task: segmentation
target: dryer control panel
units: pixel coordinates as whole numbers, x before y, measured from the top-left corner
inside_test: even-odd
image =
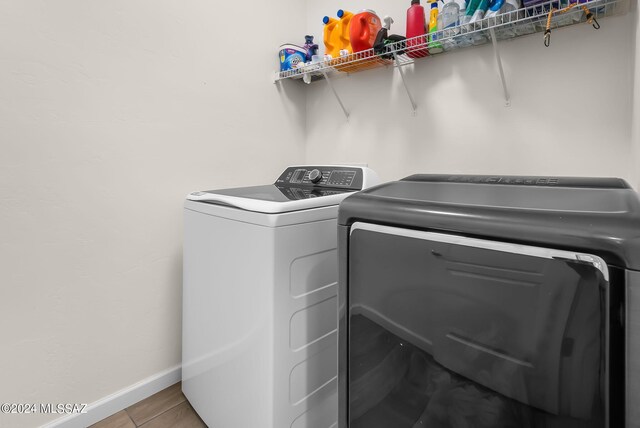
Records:
[[[318,188],[329,188],[349,190],[362,190],[363,186],[363,169],[358,167],[326,166],[295,166],[293,167],[288,167],[281,175],[274,184],[279,187],[304,187],[308,186]]]

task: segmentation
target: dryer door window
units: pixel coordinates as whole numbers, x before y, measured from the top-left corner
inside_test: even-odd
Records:
[[[603,261],[596,256],[432,233],[356,223],[352,228],[349,246],[348,325],[348,415],[350,428],[487,427],[526,427],[603,428],[608,420],[607,346],[608,270]]]

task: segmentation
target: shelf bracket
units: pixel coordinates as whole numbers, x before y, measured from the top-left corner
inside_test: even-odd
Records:
[[[322,73],[328,85],[333,93],[341,108],[348,122],[350,116],[349,112],[348,112],[343,103],[338,93],[335,89],[331,80],[328,75],[327,71],[323,71]]]
[[[405,89],[412,107],[412,115],[416,117],[417,111],[417,105],[411,93],[407,84],[404,72],[400,63],[398,57],[397,53],[393,53],[396,66],[399,72]]]
[[[492,43],[495,57],[504,94],[505,102],[505,106],[509,107],[511,104],[510,96],[504,73],[500,53],[498,46],[494,28],[489,28]]]

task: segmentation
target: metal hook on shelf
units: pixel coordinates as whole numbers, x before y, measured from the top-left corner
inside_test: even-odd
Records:
[[[547,48],[550,46],[551,24],[553,15],[563,14],[567,12],[577,5],[575,2],[570,4],[566,7],[558,11],[555,7],[549,11],[546,24],[544,35],[544,44]],[[596,29],[600,29],[600,25],[596,19],[592,11],[584,5],[580,5],[586,16],[586,22],[591,24]]]
[[[597,30],[601,28],[601,27],[597,20],[594,16],[593,12],[584,5],[581,6],[585,14],[586,18],[586,22],[592,24],[593,28]]]
[[[556,10],[556,8],[552,8],[549,13],[548,16],[544,34],[544,43],[545,47],[549,47],[550,45],[551,27],[551,23],[553,14]]]

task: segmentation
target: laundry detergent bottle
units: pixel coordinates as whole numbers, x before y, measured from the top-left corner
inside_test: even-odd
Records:
[[[341,56],[351,54],[353,51],[350,39],[350,27],[352,19],[354,15],[353,13],[340,9],[337,13],[338,18],[340,19],[338,25],[337,24],[338,29],[340,46],[339,52]]]
[[[411,0],[411,6],[407,11],[406,27],[407,47],[406,52],[409,57],[414,58],[424,57],[428,55],[428,51],[425,46],[426,44],[426,39],[427,27],[424,8],[420,5],[420,0]]]
[[[324,35],[323,39],[325,47],[325,55],[331,56],[331,58],[335,58],[339,57],[340,53],[340,37],[338,25],[340,21],[334,18],[329,17],[328,15],[323,18],[324,25]]]
[[[378,33],[382,28],[381,20],[375,12],[371,10],[363,10],[354,16],[351,21],[350,28],[350,40],[353,52],[359,52],[371,49],[374,46]]]

